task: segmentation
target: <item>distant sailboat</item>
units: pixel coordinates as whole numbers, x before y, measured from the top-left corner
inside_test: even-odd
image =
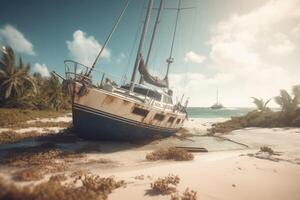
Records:
[[[219,99],[218,88],[217,90],[216,99],[216,103],[210,107],[212,108],[210,109],[221,109],[225,107],[220,103],[219,104]]]

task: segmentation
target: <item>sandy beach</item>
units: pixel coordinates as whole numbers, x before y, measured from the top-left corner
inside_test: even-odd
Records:
[[[64,173],[68,174],[78,170],[84,170],[102,177],[114,177],[118,180],[124,180],[128,185],[115,190],[109,196],[110,200],[129,199],[170,199],[170,195],[153,195],[149,192],[151,183],[158,178],[171,174],[178,175],[181,180],[176,190],[181,193],[187,188],[195,190],[199,199],[209,200],[218,199],[247,199],[280,200],[285,199],[298,200],[300,187],[298,183],[300,179],[300,128],[251,128],[234,131],[226,135],[217,135],[217,137],[206,136],[207,130],[214,122],[227,120],[221,119],[191,119],[185,123],[185,132],[192,135],[186,139],[180,139],[173,137],[145,144],[135,144],[115,142],[94,142],[78,139],[72,142],[56,142],[56,146],[64,150],[77,149],[89,147],[89,151],[81,152],[84,156],[75,159],[67,163],[68,168]],[[150,162],[145,159],[146,154],[157,149],[164,148],[169,146],[184,146],[203,147],[207,149],[209,153],[194,153],[195,158],[191,161],[160,161]],[[12,180],[12,175],[18,168],[12,168],[3,162],[0,167],[0,176],[9,182],[17,184],[31,184],[35,181],[24,182]],[[1,152],[10,152],[13,148],[38,146],[42,141],[25,140],[18,143],[1,145]],[[261,146],[269,146],[275,151],[276,155],[272,156],[257,153]],[[68,121],[68,116],[54,119],[38,119],[37,121],[51,122]],[[20,134],[26,134],[26,129],[15,130]],[[37,129],[31,126],[30,130],[45,131],[45,129]],[[43,179],[47,180],[51,174],[47,174]],[[59,130],[59,127],[52,127],[52,130]],[[34,124],[34,120],[27,123]]]

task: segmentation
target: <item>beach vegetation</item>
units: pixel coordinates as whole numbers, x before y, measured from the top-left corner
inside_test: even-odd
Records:
[[[192,160],[194,159],[194,155],[192,153],[188,152],[184,149],[180,149],[175,147],[168,147],[170,148],[156,150],[147,154],[146,157],[146,159],[150,161],[165,160],[186,161]]]
[[[13,98],[20,98],[27,95],[29,91],[36,92],[35,84],[33,79],[31,75],[29,74],[30,70],[30,65],[28,64],[25,65],[22,60],[22,58],[19,59],[19,63],[17,64],[16,65],[15,59],[15,55],[13,49],[8,47],[3,47],[3,52],[2,57],[0,63],[0,83],[1,99],[8,100],[6,99]]]
[[[229,120],[224,122],[213,124],[212,128],[207,130],[211,136],[216,133],[228,133],[234,130],[250,127],[264,127],[268,128],[283,127],[300,127],[300,84],[292,87],[292,93],[290,94],[285,90],[281,90],[278,96],[274,97],[275,102],[280,106],[280,111],[275,111],[268,108],[267,105],[271,100],[266,101],[266,102],[261,99],[257,98],[253,98],[257,109],[248,113],[244,116],[237,117],[233,117]]]
[[[190,188],[185,188],[187,189],[181,194],[177,193],[172,194],[171,196],[171,200],[197,200],[197,192],[193,190],[188,189]]]
[[[38,122],[37,122],[33,124],[28,124],[27,121],[32,120],[34,120],[38,118],[52,118],[59,117],[68,113],[67,112],[66,110],[61,110],[57,111],[53,110],[33,110],[29,109],[7,108],[0,108],[0,127],[13,127],[24,128],[28,127],[28,125],[37,127],[44,126],[54,126],[58,125],[58,126],[62,125],[66,126],[65,122],[64,124],[52,123],[52,125],[49,123],[46,124],[41,122],[38,125]]]
[[[52,73],[51,73],[50,77],[43,77],[38,73],[31,73],[30,68],[30,64],[25,64],[20,56],[18,63],[16,60],[16,56],[12,48],[8,47],[2,47],[2,56],[0,60],[0,107],[5,108],[17,108],[24,109],[49,110],[53,109],[55,110],[70,109],[70,100],[69,96],[63,93],[61,83],[57,77]]]
[[[13,200],[25,199],[32,200],[36,199],[45,200],[61,199],[62,200],[83,200],[87,199],[94,200],[106,200],[111,192],[115,189],[126,185],[124,181],[116,181],[113,177],[104,178],[94,175],[89,175],[75,179],[74,183],[66,184],[61,184],[65,180],[65,176],[60,176],[54,175],[49,180],[35,185],[31,185],[22,187],[18,187],[13,184],[7,184],[7,182],[0,178],[0,200],[8,199]],[[80,181],[79,186],[74,184]]]
[[[257,111],[263,112],[267,112],[271,110],[269,109],[271,108],[267,107],[268,103],[273,99],[267,99],[269,100],[265,101],[261,98],[251,97],[253,99],[253,103],[256,105]]]
[[[264,146],[260,147],[260,152],[265,152],[271,155],[275,154],[274,153],[274,150],[271,148],[267,146]]]
[[[180,178],[179,177],[175,175],[169,174],[168,176],[161,178],[159,178],[152,183],[151,182],[151,186],[150,184],[153,193],[156,194],[164,194],[162,195],[170,194],[176,192],[176,187],[179,183],[180,182]]]

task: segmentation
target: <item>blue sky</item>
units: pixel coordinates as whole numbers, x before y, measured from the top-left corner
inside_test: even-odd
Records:
[[[191,106],[208,106],[214,102],[216,88],[219,88],[222,102],[227,106],[251,106],[251,96],[269,98],[277,94],[280,88],[289,88],[299,82],[294,74],[299,72],[299,60],[296,55],[299,55],[300,15],[300,8],[299,1],[295,0],[280,1],[276,0],[254,0],[250,2],[245,0],[182,0],[182,7],[197,7],[190,10],[182,11],[179,22],[179,26],[174,53],[175,62],[171,69],[171,84],[177,95],[184,93],[191,98]],[[46,75],[48,71],[55,70],[62,75],[64,71],[63,62],[66,59],[74,59],[89,65],[93,62],[96,53],[103,43],[125,3],[125,0],[92,0],[86,1],[72,0],[29,0],[25,1],[9,0],[2,0],[0,10],[0,44],[5,45],[11,45],[24,60],[31,63],[33,71],[39,71]],[[133,0],[106,50],[103,57],[97,65],[97,69],[120,76],[127,72],[128,77],[131,73],[138,43],[141,26],[145,12],[146,1],[138,0]],[[163,76],[166,68],[165,60],[168,57],[176,11],[164,10],[162,16],[157,39],[155,42],[149,67],[154,74]],[[178,1],[172,0],[165,0],[166,7],[176,7]],[[157,11],[153,11],[150,31],[152,26]],[[155,0],[155,8],[159,2]]]

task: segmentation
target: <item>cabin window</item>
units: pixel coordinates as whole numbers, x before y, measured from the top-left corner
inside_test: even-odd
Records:
[[[155,119],[159,121],[163,121],[165,117],[165,115],[161,114],[157,114],[154,116],[154,120]]]
[[[179,124],[181,120],[182,119],[177,119],[176,123]]]
[[[164,95],[163,96],[163,102],[167,104],[172,104],[172,98],[170,96]]]
[[[133,111],[131,112],[137,115],[139,115],[145,117],[148,115],[149,111],[148,110],[137,107],[134,107]]]
[[[158,92],[150,89],[138,87],[134,87],[133,91],[136,93],[147,96],[148,97],[153,98],[155,100],[160,102],[162,98],[162,94],[161,94]],[[121,86],[121,88],[128,90],[130,89],[130,85],[125,85]]]
[[[169,123],[173,123],[175,120],[175,118],[173,117],[169,117],[168,121]]]

